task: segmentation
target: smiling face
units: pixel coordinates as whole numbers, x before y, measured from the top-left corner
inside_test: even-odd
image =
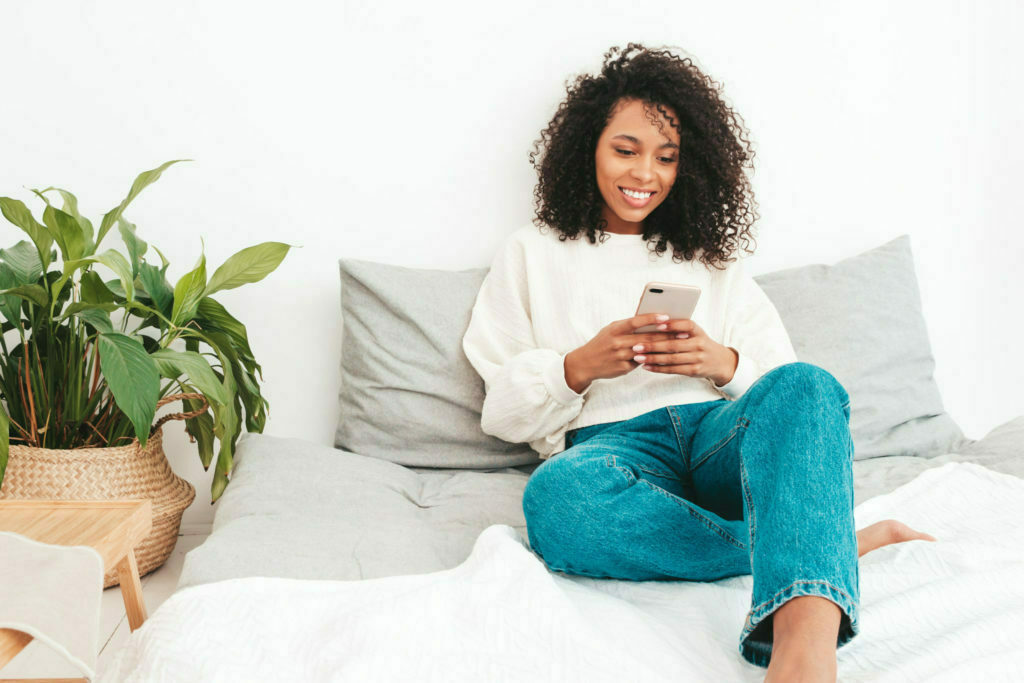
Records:
[[[607,232],[631,234],[642,234],[644,220],[666,197],[676,178],[679,153],[679,134],[662,114],[652,107],[650,115],[656,115],[663,130],[650,120],[641,100],[624,100],[618,102],[611,119],[599,138],[595,154],[597,184],[603,199],[602,216],[608,223]],[[665,108],[675,118],[675,111]],[[622,190],[630,191],[631,196]]]

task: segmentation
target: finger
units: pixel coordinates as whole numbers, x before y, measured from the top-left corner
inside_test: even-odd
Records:
[[[701,362],[700,358],[694,354],[682,352],[654,352],[645,351],[634,354],[633,359],[635,362],[662,367],[677,365],[689,365]],[[642,356],[644,360],[636,360]]]
[[[695,372],[695,364],[684,364],[662,365],[647,363],[641,366],[645,371],[693,376]]]
[[[689,341],[677,339],[673,337],[668,339],[663,339],[647,342],[637,342],[631,348],[634,352],[669,354],[675,353],[676,354],[690,352],[696,350],[698,342],[697,340]]]
[[[692,335],[700,329],[692,319],[673,319],[668,321],[668,325],[667,330],[676,333],[684,332],[689,333]]]
[[[637,329],[650,325],[658,325],[665,324],[667,329],[668,318],[667,314],[654,312],[635,316],[624,321],[621,327],[621,333],[635,333]]]
[[[676,333],[672,331],[660,331],[656,332],[639,333],[633,341],[634,344],[647,344],[652,342],[656,342],[676,339]]]

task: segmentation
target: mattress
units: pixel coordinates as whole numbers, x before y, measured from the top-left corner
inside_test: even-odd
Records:
[[[100,677],[99,683],[226,681],[415,681],[443,683],[480,681],[594,683],[630,681],[763,681],[765,671],[737,655],[739,626],[750,609],[753,576],[741,575],[715,581],[620,581],[551,573],[511,526],[496,524],[482,531],[466,561],[451,570],[353,581],[307,580],[256,576],[200,585],[177,591],[129,639]],[[916,541],[885,546],[860,559],[860,635],[837,650],[838,681],[918,681],[1013,680],[1024,652],[1019,636],[1024,607],[1024,588],[1019,580],[1024,563],[1024,479],[970,463],[952,462],[925,470],[908,483],[858,505],[854,511],[858,528],[892,517],[933,531],[938,542]]]
[[[538,464],[484,471],[408,467],[303,440],[245,432],[238,441],[235,472],[217,507],[210,537],[186,555],[178,588],[243,577],[350,580],[435,572],[456,567],[468,558],[480,533],[492,524],[508,525],[527,538],[521,500],[526,481]],[[998,472],[1024,477],[1024,414],[992,430],[985,438],[967,442],[954,453],[929,458],[893,456],[854,461],[855,505],[891,491],[917,477],[922,471],[952,462],[972,462]]]

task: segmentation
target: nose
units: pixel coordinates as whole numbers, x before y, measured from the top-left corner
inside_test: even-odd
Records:
[[[654,179],[655,175],[653,168],[654,159],[639,157],[631,170],[631,174],[637,181],[646,185]]]

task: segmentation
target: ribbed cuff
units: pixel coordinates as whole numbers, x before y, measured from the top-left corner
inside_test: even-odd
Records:
[[[565,358],[569,353],[558,355],[545,369],[543,375],[545,386],[554,399],[560,403],[568,405],[580,399],[589,391],[591,384],[580,394],[575,392],[569,387],[565,378]]]
[[[734,375],[731,381],[725,385],[720,387],[716,385],[712,382],[716,389],[724,394],[729,398],[733,400],[737,399],[743,395],[746,391],[758,378],[757,369],[753,361],[737,350],[738,360]]]

